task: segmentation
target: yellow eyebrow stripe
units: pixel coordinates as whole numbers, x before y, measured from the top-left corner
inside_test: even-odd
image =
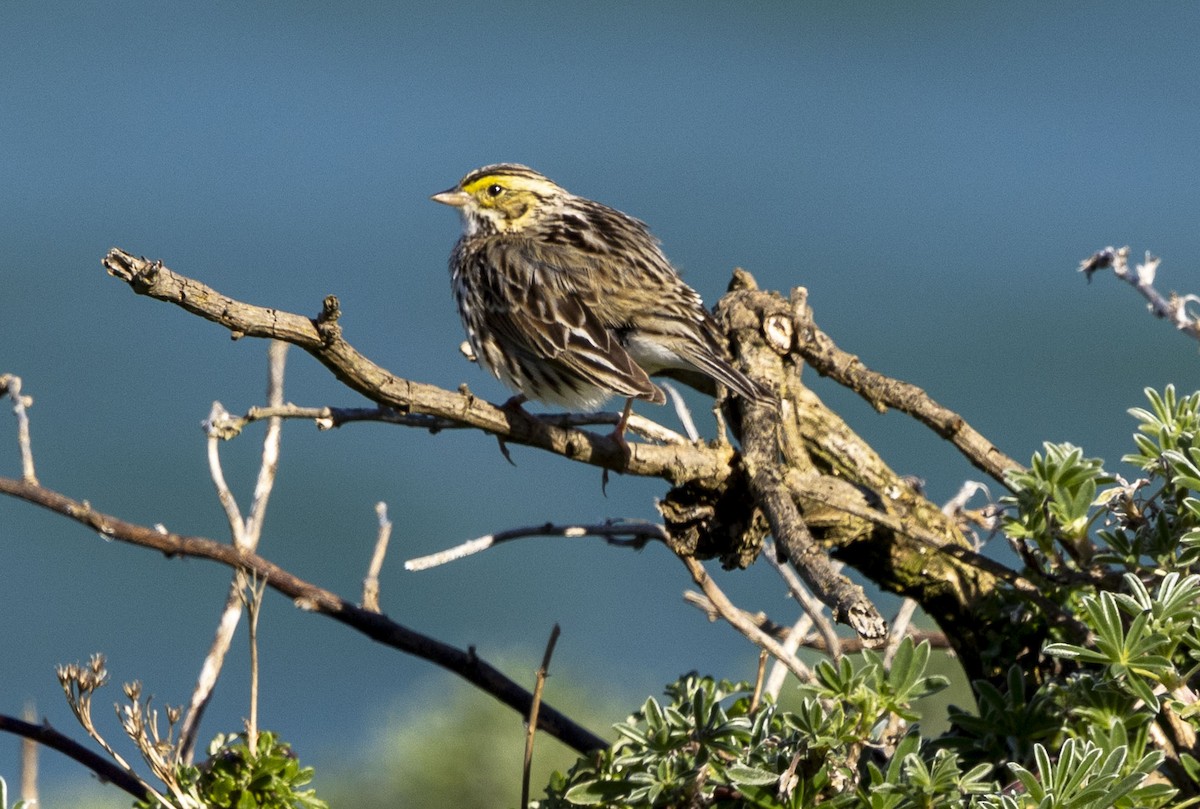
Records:
[[[463,191],[469,194],[473,194],[482,188],[497,182],[503,179],[497,175],[486,175],[475,180],[463,187]],[[501,183],[503,186],[508,184]]]

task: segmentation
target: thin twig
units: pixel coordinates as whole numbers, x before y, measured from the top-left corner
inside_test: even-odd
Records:
[[[752,716],[757,712],[764,690],[765,677],[766,667],[769,655],[766,649],[761,649],[760,651],[756,674],[755,684],[748,708],[748,713]]]
[[[892,622],[892,633],[885,648],[883,657],[884,665],[889,668],[902,641],[907,635],[907,631],[917,607],[917,603],[914,599],[905,598]]]
[[[538,722],[538,714],[540,709],[545,682],[548,675],[548,669],[553,652],[560,634],[560,627],[556,622],[549,637],[541,665],[537,671],[532,702],[528,716],[522,772],[522,780],[521,809],[526,809],[529,805],[530,776],[535,736]]]
[[[840,641],[832,623],[824,615],[825,605],[813,595],[800,579],[794,569],[780,559],[773,542],[764,543],[763,555],[788,586],[789,593],[797,602],[821,635],[829,654],[835,661],[841,657]],[[834,572],[840,572],[843,566],[840,562],[831,561],[830,566]]]
[[[661,380],[658,384],[665,390],[684,429],[684,433],[693,441],[699,440],[700,436],[686,402],[676,387]]]
[[[390,407],[350,408],[328,406],[314,407],[284,404],[279,406],[252,406],[241,416],[231,416],[221,424],[222,438],[229,439],[235,437],[251,424],[272,418],[313,421],[318,430],[331,430],[347,424],[363,422],[387,423],[426,429],[435,434],[444,430],[475,429],[475,426],[458,420],[419,413],[402,412]],[[613,412],[531,413],[531,417],[546,425],[566,429],[584,426],[617,424],[621,414]],[[633,413],[627,424],[628,432],[665,444],[687,444],[690,439],[644,416]]]
[[[220,444],[222,439],[216,426],[227,417],[228,413],[219,401],[214,401],[208,417],[202,424],[207,434],[206,449],[210,474],[220,503],[225,512],[232,536],[237,543],[245,533],[245,523],[235,498],[224,476],[220,456]]]
[[[258,730],[259,680],[258,627],[265,590],[265,583],[250,580],[249,592],[242,591],[243,601],[248,617],[248,636],[250,659],[250,682],[249,717],[246,724],[247,748],[251,759],[257,755]]]
[[[793,626],[784,625],[772,620],[764,612],[753,613],[742,610],[743,618],[774,638],[793,654],[800,647],[826,653],[827,649],[822,637],[810,633],[811,621],[803,613]],[[905,634],[917,643],[928,642],[933,648],[942,649],[952,648],[945,634],[937,630],[923,630],[914,628],[910,625]],[[686,590],[683,594],[684,602],[702,611],[710,621],[720,620],[721,616],[707,596],[700,592]],[[843,654],[852,654],[874,646],[863,643],[858,637],[838,638]]]
[[[234,546],[253,552],[257,547],[265,520],[266,509],[277,473],[281,438],[281,420],[277,417],[269,419],[268,428],[264,436],[261,462],[249,515],[243,519],[234,496],[226,483],[221,464],[219,446],[228,433],[222,426],[232,418],[219,402],[214,402],[209,418],[204,422],[207,439],[209,467],[220,501],[225,508]],[[197,741],[200,721],[212,697],[242,613],[245,589],[251,586],[242,570],[234,573],[213,639],[197,679],[188,709],[181,724],[179,749],[184,761],[191,762]],[[283,405],[287,343],[272,340],[268,346],[268,376],[266,396],[269,408]]]
[[[783,648],[791,655],[795,655],[808,636],[813,625],[813,620],[810,614],[802,612],[795,623],[781,639]],[[781,693],[789,671],[780,661],[776,660],[772,665],[765,687],[765,692],[777,701]],[[839,639],[838,648],[842,650],[842,644]]]
[[[5,494],[45,508],[75,521],[105,538],[154,550],[166,555],[206,559],[237,569],[243,569],[293,601],[299,608],[317,612],[350,627],[380,643],[428,661],[456,674],[525,716],[531,704],[532,695],[470,650],[462,650],[404,626],[380,614],[365,610],[327,590],[301,579],[261,556],[208,538],[181,535],[157,528],[134,524],[97,510],[87,503],[69,498],[59,492],[12,478],[0,477],[0,494]],[[609,747],[604,739],[579,725],[560,712],[543,703],[539,716],[539,728],[581,753]]]
[[[16,417],[18,426],[18,441],[21,457],[23,478],[26,482],[37,485],[31,442],[29,420],[27,410],[33,403],[32,397],[21,394],[22,382],[21,377],[11,374],[0,375],[0,396],[8,395],[13,402],[13,411]]]
[[[708,574],[699,561],[689,556],[679,555],[680,559],[688,570],[694,581],[708,598],[717,612],[722,618],[753,643],[768,651],[787,666],[790,671],[803,681],[811,680],[812,674],[808,667],[793,655],[789,655],[777,641],[747,618],[744,612],[733,604]]]
[[[379,528],[374,551],[363,587],[362,606],[366,609],[376,612],[380,612],[379,595],[379,576],[386,553],[393,525],[388,517],[386,503],[380,501],[376,506]]]
[[[1162,295],[1153,285],[1161,259],[1146,251],[1144,261],[1131,270],[1128,263],[1130,250],[1128,246],[1117,249],[1109,246],[1080,262],[1079,271],[1084,273],[1089,283],[1094,272],[1110,268],[1116,277],[1127,282],[1148,301],[1148,309],[1156,317],[1170,321],[1179,330],[1196,339],[1200,339],[1200,320],[1191,312],[1190,307],[1200,304],[1200,296],[1192,294],[1180,295],[1173,293],[1168,297]]]
[[[475,554],[507,541],[534,536],[554,536],[570,538],[593,536],[604,538],[609,544],[640,549],[651,541],[666,541],[665,527],[654,523],[620,520],[612,520],[601,524],[583,525],[559,525],[550,523],[513,529],[476,538],[436,553],[406,561],[405,568],[410,571],[425,570]]]
[[[282,419],[271,417],[263,443],[262,459],[249,515],[246,526],[247,539],[257,544],[264,524],[267,506],[277,475],[281,442]],[[268,343],[268,376],[267,397],[268,407],[282,406],[284,399],[284,377],[288,344],[274,339]]]
[[[21,774],[20,792],[21,798],[28,806],[33,806],[38,803],[38,744],[33,738],[23,737],[20,756],[21,764],[20,768]],[[35,704],[31,701],[26,703],[23,713],[24,720],[32,725],[36,720]],[[0,800],[0,809],[4,809],[4,803]]]

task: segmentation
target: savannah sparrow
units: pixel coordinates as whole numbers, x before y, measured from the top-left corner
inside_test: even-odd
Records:
[[[698,294],[683,282],[644,223],[612,208],[572,194],[529,167],[498,163],[469,172],[455,187],[432,196],[433,200],[460,209],[464,230],[450,257],[453,292],[469,341],[478,359],[499,379],[524,397],[573,409],[595,410],[614,394],[629,399],[617,431],[620,438],[633,398],[663,404],[667,397],[648,375],[662,373],[710,390],[714,379],[748,400],[770,401],[770,392],[730,364],[723,337]]]

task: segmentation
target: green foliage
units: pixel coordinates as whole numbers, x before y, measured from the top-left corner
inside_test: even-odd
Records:
[[[7,786],[5,780],[0,776],[0,809],[9,809],[7,801]],[[13,809],[25,809],[29,805],[24,801],[19,801],[10,808]]]
[[[311,781],[313,769],[301,767],[288,744],[277,741],[274,734],[264,731],[259,733],[255,752],[251,752],[244,734],[218,736],[209,744],[209,759],[199,765],[179,765],[176,775],[176,784],[172,796],[181,806],[218,807],[230,809],[328,809],[328,803],[315,797],[315,791],[299,789]],[[159,809],[162,803],[135,802],[135,809]]]
[[[1146,778],[1162,760],[1162,753],[1149,753],[1131,767],[1125,767],[1125,749],[1117,749],[1105,754],[1101,748],[1089,742],[1079,743],[1074,740],[1067,740],[1055,761],[1042,745],[1035,746],[1037,774],[1015,763],[1009,766],[1023,788],[1022,793],[1001,795],[998,800],[987,798],[979,802],[980,809],[1100,809],[1104,807],[1142,807],[1159,805],[1162,800],[1170,797],[1174,790],[1163,784],[1144,784]]]
[[[1138,422],[1135,452],[1123,458],[1144,476],[1130,483],[1071,445],[1046,444],[1027,469],[1011,475],[1013,495],[1004,499],[1003,530],[1024,561],[1023,576],[1038,586],[1037,600],[1014,592],[1014,615],[1048,628],[1038,667],[1007,666],[997,679],[974,683],[977,711],[951,710],[951,729],[937,739],[922,737],[913,700],[944,687],[944,680],[925,675],[930,648],[905,642],[889,668],[876,653],[816,665],[814,681],[800,686],[800,706],[788,712],[769,702],[751,709],[748,687],[689,675],[667,688],[668,702],[648,699],[636,716],[616,727],[621,737],[612,748],[553,778],[541,807],[810,807],[1014,809],[1149,809],[1200,804],[1200,762],[1193,755],[1200,726],[1200,392],[1180,399],[1169,386],[1164,392],[1146,391],[1150,406],[1129,411]]]
[[[929,645],[903,641],[889,669],[875,652],[817,665],[815,682],[804,686],[798,710],[785,711],[769,701],[752,707],[750,686],[688,675],[667,688],[668,703],[649,698],[631,720],[617,725],[618,743],[595,759],[580,760],[568,774],[554,777],[541,808],[576,806],[637,807],[717,804],[732,807],[803,807],[820,803],[833,807],[926,805],[921,801],[946,802],[993,786],[984,779],[988,766],[962,773],[952,752],[938,751],[927,761],[921,758],[919,737],[903,732],[908,722],[916,717],[912,701],[945,687],[945,678],[925,675],[930,653]],[[891,765],[884,771],[872,759],[874,750],[895,749]]]

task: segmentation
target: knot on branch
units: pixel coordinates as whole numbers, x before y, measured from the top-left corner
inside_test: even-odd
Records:
[[[340,303],[337,297],[331,294],[324,298],[321,312],[316,317],[315,324],[324,344],[327,346],[340,339],[342,334],[340,325],[338,321],[341,314]]]
[[[700,559],[717,558],[725,569],[746,568],[758,557],[768,530],[767,521],[754,503],[744,470],[739,464],[732,475],[717,483],[706,480],[692,480],[671,489],[663,499],[656,504],[667,529],[667,544],[678,555]]]
[[[151,288],[155,281],[158,273],[163,267],[162,261],[150,261],[144,257],[136,257],[118,248],[111,248],[101,262],[108,274],[128,283],[138,294],[144,294]]]
[[[776,392],[788,390],[783,383],[791,367],[800,367],[790,359],[795,349],[795,331],[791,306],[779,293],[760,290],[752,276],[745,269],[737,268],[734,272],[727,294],[717,303],[714,315],[729,337],[731,350],[743,370],[754,378],[767,383]]]

